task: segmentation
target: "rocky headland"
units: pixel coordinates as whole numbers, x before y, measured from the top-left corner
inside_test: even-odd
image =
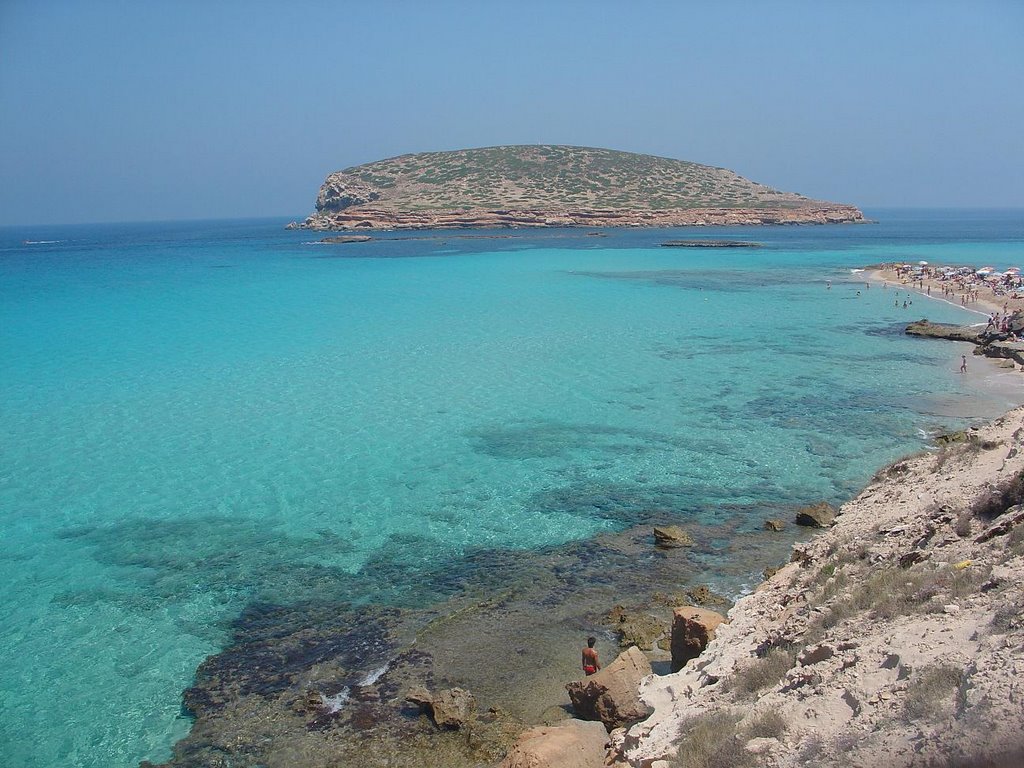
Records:
[[[641,686],[640,698],[653,712],[640,723],[611,732],[608,760],[619,765],[665,768],[669,766],[883,766],[1004,767],[1024,765],[1024,409],[1019,407],[986,426],[942,437],[936,448],[885,467],[857,497],[841,507],[833,525],[811,541],[795,546],[791,559],[753,593],[737,602],[702,654],[673,675],[647,676]]]
[[[366,164],[330,174],[320,189],[313,215],[288,227],[321,230],[377,230],[539,227],[669,227],[686,226],[844,223],[865,221],[862,212],[852,205],[815,200],[752,182],[726,169],[677,160],[604,149],[551,145],[526,145],[412,154]]]

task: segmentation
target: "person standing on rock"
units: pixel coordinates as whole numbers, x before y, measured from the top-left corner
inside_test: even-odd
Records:
[[[594,647],[596,643],[596,637],[590,636],[587,641],[587,647],[582,650],[582,666],[583,670],[587,676],[595,674],[601,667],[597,652]]]

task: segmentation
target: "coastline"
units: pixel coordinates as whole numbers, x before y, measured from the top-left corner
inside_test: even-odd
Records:
[[[324,231],[368,231],[507,228],[622,227],[668,228],[677,227],[799,225],[848,224],[867,223],[861,211],[853,206],[835,204],[784,208],[682,208],[658,210],[652,209],[569,209],[565,208],[491,209],[422,209],[406,211],[368,206],[353,206],[334,211],[318,211],[301,222],[292,222],[285,228]]]
[[[929,274],[913,279],[897,274],[892,264],[869,267],[865,273],[871,280],[930,299],[943,302],[976,313],[987,321],[989,313],[1012,313],[1016,311],[1024,311],[1024,298],[1019,299],[996,296],[992,291],[990,286],[981,286],[976,300],[969,298],[964,290],[958,288],[949,281],[942,281],[933,274]],[[942,293],[944,287],[955,289],[954,298],[950,298]],[[959,297],[965,297],[966,305],[959,302]],[[930,287],[932,294],[927,293]]]
[[[726,606],[700,588],[706,574],[690,559],[691,549],[660,551],[653,546],[650,527],[646,524],[540,553],[494,553],[478,564],[484,579],[423,610],[310,606],[251,612],[237,623],[235,644],[204,662],[185,701],[198,718],[189,736],[177,745],[167,768],[199,768],[225,749],[247,751],[270,765],[328,766],[349,759],[368,766],[402,763],[430,767],[497,764],[530,726],[564,724],[574,716],[562,684],[579,676],[576,666],[580,638],[596,630],[605,664],[633,641],[642,643],[656,673],[642,690],[656,714],[627,731],[612,734],[621,765],[643,766],[671,751],[680,723],[690,716],[690,705],[680,712],[678,695],[696,675],[703,687],[715,676],[714,651],[671,676],[666,642],[673,606],[709,600],[706,607],[726,613]],[[699,543],[725,536],[731,551],[727,559],[739,585],[745,573],[787,562],[793,552],[821,553],[836,534],[858,538],[863,515],[850,514],[871,500],[870,515],[878,516],[875,499],[896,492],[887,485],[879,491],[877,479],[842,507],[842,526],[825,533],[788,524],[785,533],[689,528]],[[481,713],[469,732],[440,729],[404,701],[405,693],[418,684],[435,691],[453,686],[468,689]],[[807,568],[790,565],[749,592],[741,587],[729,619],[739,629],[768,593],[785,602],[776,585]],[[733,664],[740,647],[726,629],[718,641]],[[765,639],[762,607],[757,608],[758,643]],[[996,421],[1019,417],[1024,431],[1024,408],[1017,408]],[[882,508],[892,515],[908,512],[902,502]],[[785,517],[786,511],[764,509],[764,517]],[[513,666],[492,662],[512,654]],[[916,460],[932,460],[927,451]]]
[[[739,738],[750,764],[787,768],[810,764],[888,765],[897,768],[925,765],[1019,766],[1024,750],[1018,723],[1024,721],[1024,703],[1014,690],[1024,668],[1024,624],[1019,619],[1024,600],[1024,451],[1024,407],[1017,407],[986,425],[953,436],[940,450],[913,455],[883,468],[861,493],[841,508],[835,526],[795,549],[789,563],[736,605],[703,654],[675,675],[647,678],[640,693],[654,712],[648,719],[611,735],[617,765],[664,767],[689,731],[715,722],[722,744]]]

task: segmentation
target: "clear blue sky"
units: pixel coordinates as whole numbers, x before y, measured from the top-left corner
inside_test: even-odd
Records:
[[[332,170],[404,153],[517,143],[566,143],[643,152],[727,167],[757,181],[814,197],[877,206],[1024,206],[1024,0],[991,0],[874,2],[870,0],[651,2],[430,2],[196,2],[0,0],[0,224],[307,215],[323,178]]]

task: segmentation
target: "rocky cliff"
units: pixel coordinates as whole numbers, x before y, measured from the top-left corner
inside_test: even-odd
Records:
[[[814,200],[752,182],[728,170],[690,162],[604,149],[563,146],[529,145],[411,154],[350,168],[329,175],[318,193],[315,213],[290,227],[324,230],[582,226],[672,226],[836,223],[864,221],[863,214],[853,206]]]
[[[947,436],[936,449],[898,462],[881,471],[859,496],[843,506],[833,526],[811,542],[796,546],[791,561],[735,606],[705,651],[676,674],[648,677],[640,696],[655,712],[642,723],[613,732],[612,758],[617,764],[653,768],[698,765],[795,767],[808,765],[907,768],[914,766],[1024,766],[1024,408],[1019,408],[983,428]],[[711,748],[718,763],[704,760]]]

